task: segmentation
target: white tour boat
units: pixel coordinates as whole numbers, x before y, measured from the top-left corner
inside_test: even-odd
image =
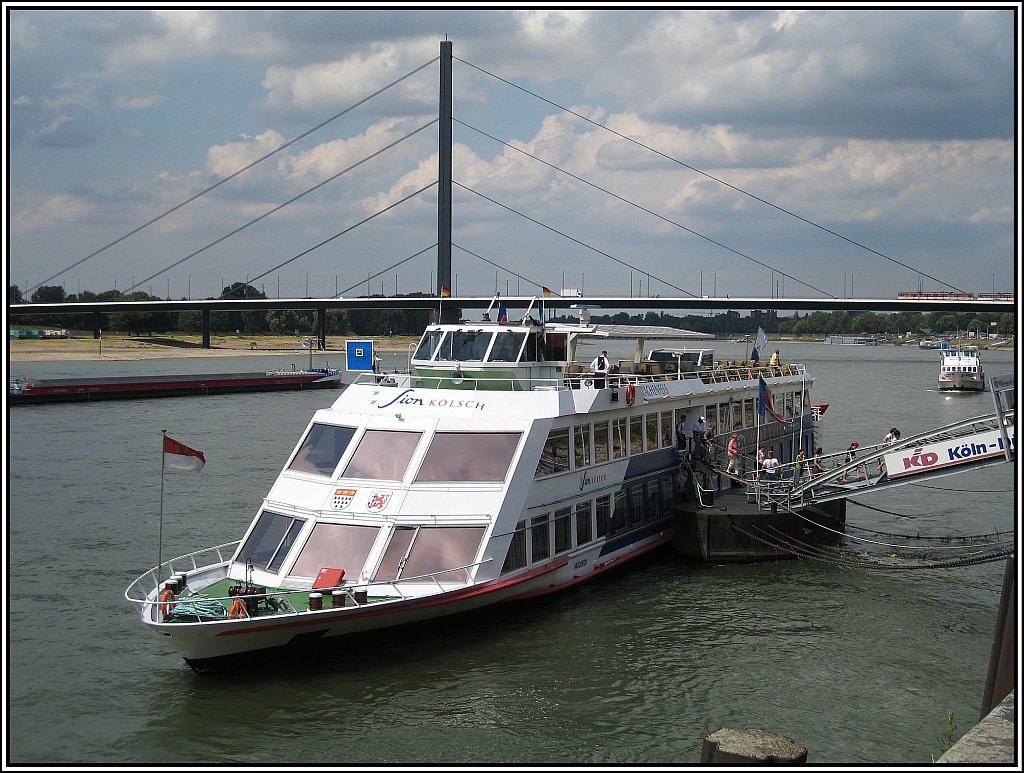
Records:
[[[985,391],[984,375],[978,347],[973,345],[958,345],[948,348],[941,349],[938,382],[938,390],[964,390]]]
[[[674,519],[694,497],[694,460],[677,449],[675,426],[683,413],[691,423],[704,416],[722,456],[730,435],[739,433],[751,458],[758,439],[785,462],[815,443],[809,393],[813,382],[802,365],[715,360],[713,348],[645,349],[646,342],[710,338],[703,334],[674,329],[591,324],[584,307],[578,323],[536,322],[530,316],[535,300],[520,321],[480,321],[428,326],[405,373],[361,373],[329,407],[317,411],[239,540],[175,558],[141,575],[124,592],[147,625],[198,671],[247,654],[263,653],[464,612],[499,602],[527,599],[571,587],[672,542]],[[635,341],[633,358],[621,360],[604,380],[590,373],[591,352],[576,362],[579,345],[625,338]],[[771,419],[758,416],[759,389],[766,388]]]

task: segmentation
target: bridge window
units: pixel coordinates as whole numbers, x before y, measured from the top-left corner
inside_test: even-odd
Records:
[[[489,361],[504,362],[516,362],[526,336],[526,333],[498,332],[494,337],[494,341],[488,358]]]
[[[443,331],[437,330],[427,330],[423,335],[414,355],[414,359],[431,360],[434,353],[443,336]]]
[[[317,523],[303,548],[288,576],[315,578],[322,567],[334,567],[346,569],[346,573],[352,577],[358,577],[379,531],[379,527],[359,526],[347,524]]]
[[[402,480],[412,455],[423,433],[417,432],[374,430],[366,430],[343,473],[343,477],[396,481]]]
[[[749,428],[755,426],[755,413],[754,398],[743,400],[744,404],[744,426]]]
[[[660,447],[667,448],[673,446],[673,429],[672,414],[669,410],[668,412],[661,412],[660,416],[661,438]]]
[[[645,416],[646,439],[645,450],[653,450],[659,447],[659,434],[658,413],[650,413]]]
[[[435,359],[439,361],[478,362],[482,361],[493,336],[490,332],[485,333],[477,330],[460,330],[448,331],[437,352]]]
[[[355,432],[355,428],[322,424],[313,424],[309,431],[303,439],[289,466],[291,470],[322,475],[331,475],[347,448]]]
[[[416,482],[450,481],[455,482],[500,482],[505,480],[522,433],[474,433],[438,432],[432,437],[422,465],[416,477]]]

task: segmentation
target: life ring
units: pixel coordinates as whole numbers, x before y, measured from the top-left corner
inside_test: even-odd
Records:
[[[234,602],[228,614],[228,619],[240,619],[248,617],[245,601],[241,598],[235,598]]]
[[[160,611],[162,616],[166,618],[166,617],[176,606],[174,602],[175,598],[175,594],[171,588],[165,588],[160,597]]]
[[[632,383],[628,383],[625,388],[625,396],[626,404],[630,406],[634,405],[636,397],[636,386]]]

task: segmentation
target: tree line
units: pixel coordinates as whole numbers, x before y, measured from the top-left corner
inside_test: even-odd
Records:
[[[735,311],[713,314],[672,315],[661,311],[638,314],[590,315],[593,323],[665,326],[728,337],[755,334],[760,326],[768,335],[829,335],[836,334],[901,336],[909,332],[916,335],[939,335],[971,330],[985,335],[989,333],[1012,334],[1016,327],[1012,312],[875,312],[819,311],[780,317],[775,311],[753,311],[746,317]],[[330,309],[326,316],[327,335],[419,335],[430,321],[429,309],[372,309],[350,310]],[[315,335],[317,314],[312,310],[286,310],[216,311],[210,314],[211,333],[257,335]],[[201,333],[202,311],[154,311],[101,314],[100,328],[137,335],[174,332]],[[139,290],[126,294],[116,290],[67,294],[61,285],[37,287],[30,298],[33,303],[57,303],[164,300]],[[80,329],[93,326],[91,319],[85,325],[81,313],[22,316],[23,325]],[[219,298],[264,299],[268,296],[248,283],[236,282],[224,288]],[[24,303],[21,290],[15,284],[9,287],[10,303]],[[412,293],[403,297],[428,297],[423,293]],[[570,322],[573,318],[565,316],[552,318]]]

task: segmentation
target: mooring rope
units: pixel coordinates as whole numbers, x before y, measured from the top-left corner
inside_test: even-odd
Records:
[[[918,562],[899,564],[873,560],[863,555],[857,556],[824,546],[817,546],[792,539],[772,527],[778,536],[774,540],[769,538],[770,534],[756,534],[733,523],[732,528],[737,532],[768,546],[791,553],[796,556],[844,567],[892,570],[932,569],[961,567],[1000,560],[1015,554],[1012,547],[986,553],[972,554],[953,559],[926,563]]]
[[[197,594],[182,602],[177,602],[175,608],[170,611],[165,620],[177,618],[203,617],[221,619],[226,618],[227,610],[220,602],[203,595]]]

